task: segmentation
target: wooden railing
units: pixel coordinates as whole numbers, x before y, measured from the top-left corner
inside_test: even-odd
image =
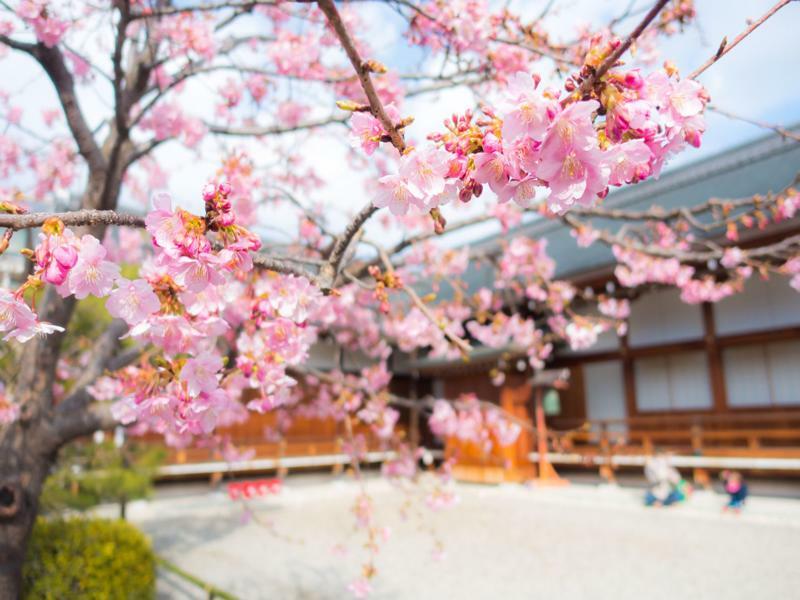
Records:
[[[548,430],[549,440],[554,449],[569,449],[581,447],[615,448],[619,451],[651,453],[657,446],[667,450],[701,454],[740,454],[800,457],[800,412],[753,413],[642,416],[622,419],[587,421],[559,421],[556,428]]]
[[[230,437],[240,456],[225,458],[218,448],[202,447],[193,447],[178,449],[167,449],[167,460],[158,470],[157,479],[190,477],[210,476],[215,483],[225,474],[264,472],[274,472],[280,477],[285,477],[290,469],[305,468],[331,468],[335,474],[341,472],[350,462],[350,455],[345,437],[329,431],[315,433],[288,434],[285,438],[275,442],[266,441],[263,436],[240,434]],[[356,432],[364,442],[364,462],[373,463],[389,458],[391,453],[384,452],[380,442],[367,427],[359,427]],[[152,444],[162,443],[157,438],[153,438]]]
[[[559,419],[547,430],[548,456],[552,462],[599,466],[603,476],[612,477],[614,468],[626,465],[637,466],[642,464],[645,457],[659,450],[667,451],[676,457],[677,464],[698,469],[732,468],[762,470],[800,471],[800,411],[771,411],[754,413],[659,415],[606,420],[580,421]]]

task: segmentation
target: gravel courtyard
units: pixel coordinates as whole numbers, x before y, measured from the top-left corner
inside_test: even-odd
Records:
[[[741,517],[720,513],[724,498],[711,492],[698,492],[687,505],[669,509],[646,509],[640,505],[640,490],[579,484],[555,489],[509,486],[489,487],[458,484],[459,504],[434,514],[424,507],[424,520],[412,514],[404,521],[399,512],[404,498],[382,480],[372,478],[366,485],[376,505],[376,522],[391,529],[390,539],[381,545],[371,599],[520,599],[553,598],[635,599],[718,598],[796,598],[800,585],[800,499],[754,497]],[[348,480],[329,481],[319,477],[290,478],[280,496],[250,502],[257,519],[243,519],[243,510],[222,491],[193,488],[159,492],[154,501],[133,503],[129,516],[152,537],[156,550],[188,571],[244,599],[334,599],[350,597],[346,585],[358,576],[363,556],[363,534],[355,532],[351,508],[359,486]],[[171,576],[159,574],[159,598],[203,598],[202,593]],[[444,560],[436,560],[433,528],[444,546]]]

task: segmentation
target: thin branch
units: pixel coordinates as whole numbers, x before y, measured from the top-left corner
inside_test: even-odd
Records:
[[[403,283],[399,286],[406,294],[412,302],[422,313],[429,321],[438,327],[447,340],[451,342],[461,353],[464,358],[468,358],[472,349],[468,342],[462,338],[448,330],[445,324],[437,318],[423,300],[419,296],[414,289]],[[387,254],[380,246],[376,246],[385,269],[391,273],[394,268]]]
[[[229,1],[218,3],[204,3],[182,6],[164,6],[156,8],[150,8],[146,7],[139,12],[131,14],[131,20],[148,19],[193,12],[211,12],[228,9],[235,9],[248,11],[257,6],[276,6],[279,2],[275,0],[227,0]]]
[[[250,127],[232,127],[219,125],[207,124],[208,129],[211,133],[230,136],[250,136],[255,137],[273,135],[279,135],[294,132],[322,127],[333,124],[344,124],[347,120],[347,116],[341,117],[333,116],[317,121],[302,123],[292,126],[282,126],[278,125],[261,127],[254,126]]]
[[[321,280],[329,287],[333,285],[337,277],[342,264],[342,260],[351,242],[359,232],[364,224],[378,209],[371,202],[362,208],[348,225],[342,234],[336,238],[332,248],[326,265],[320,271]]]
[[[795,133],[777,125],[734,114],[713,105],[708,105],[707,109],[721,115],[731,119],[740,121],[754,125],[765,129],[769,129],[779,134],[785,139],[789,139],[800,142],[800,134]]]
[[[717,52],[698,68],[689,75],[689,79],[695,79],[729,52],[779,10],[793,0],[781,0],[771,8],[761,17],[749,24],[747,28],[740,33],[731,43],[727,44],[724,40]]]
[[[628,49],[636,39],[640,36],[669,0],[658,0],[633,31],[627,37],[603,62],[591,75],[584,80],[576,91],[565,99],[564,103],[570,99],[580,99],[592,89],[596,81],[600,79],[608,70],[616,64],[619,59]]]
[[[368,100],[372,114],[379,120],[391,139],[392,143],[401,155],[405,150],[406,146],[402,135],[388,115],[373,85],[370,74],[372,70],[367,62],[362,59],[357,50],[354,41],[347,30],[341,18],[333,0],[319,0],[318,4],[338,38],[352,65],[357,74],[362,87]]]

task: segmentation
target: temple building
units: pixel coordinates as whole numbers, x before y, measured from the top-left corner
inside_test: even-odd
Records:
[[[604,332],[590,349],[575,351],[566,346],[558,347],[548,368],[569,368],[569,387],[558,394],[558,401],[547,405],[548,447],[554,462],[641,464],[641,456],[660,446],[682,454],[756,457],[761,463],[717,462],[743,468],[750,463],[789,470],[800,468],[800,322],[800,292],[790,287],[788,277],[773,274],[765,280],[756,273],[747,281],[744,291],[714,303],[686,304],[676,288],[652,286],[635,292],[625,335],[620,336],[613,330]],[[698,205],[712,198],[729,199],[781,191],[794,183],[800,169],[800,144],[777,135],[771,135],[666,173],[659,178],[610,194],[603,207],[642,212],[657,204],[667,210]],[[419,392],[452,398],[468,391],[512,409],[524,405],[533,421],[533,405],[524,356],[479,346],[470,362],[424,358],[397,365],[415,381]],[[501,240],[519,235],[547,241],[547,251],[557,264],[555,277],[598,291],[615,291],[614,258],[610,249],[598,242],[580,249],[569,227],[555,220],[537,219],[503,235],[488,238],[473,246],[485,253],[499,252]],[[781,240],[800,231],[800,221],[796,217],[762,230],[747,230],[737,242],[742,248]],[[474,289],[492,284],[490,273],[476,268],[466,275]],[[503,386],[492,387],[488,373],[499,364],[509,371]],[[596,218],[590,222],[595,229],[614,229],[619,223]],[[614,453],[639,455],[636,460],[611,460]],[[686,466],[716,466],[714,460],[699,462],[687,459]],[[762,462],[773,457],[785,462]]]
[[[627,335],[620,337],[612,330],[601,334],[597,343],[585,351],[571,351],[567,346],[558,349],[552,366],[570,366],[572,386],[563,410],[570,416],[592,419],[619,419],[644,415],[673,414],[690,412],[723,413],[754,409],[800,408],[800,292],[790,287],[788,278],[776,274],[765,280],[755,273],[747,282],[744,292],[714,303],[686,304],[676,288],[646,290],[632,301]],[[779,191],[790,185],[800,173],[800,144],[772,135],[669,172],[658,178],[611,194],[603,205],[607,208],[644,211],[657,204],[666,210],[699,204],[711,198],[738,198]],[[556,278],[570,280],[575,286],[609,290],[615,286],[613,271],[616,263],[609,248],[597,242],[587,248],[579,248],[568,226],[552,220],[539,220],[511,231],[507,237],[518,235],[547,240],[547,253],[556,261]],[[796,218],[743,237],[738,244],[745,248],[753,241],[778,240],[800,231],[800,221]],[[448,382],[446,361],[420,360],[414,367],[431,374],[434,388]],[[476,245],[479,250],[488,251],[498,247],[500,237],[492,237]],[[492,284],[478,272],[473,274],[475,286]],[[596,218],[591,224],[598,229],[615,225]],[[480,356],[466,370],[475,375]],[[454,362],[455,371],[465,368]]]

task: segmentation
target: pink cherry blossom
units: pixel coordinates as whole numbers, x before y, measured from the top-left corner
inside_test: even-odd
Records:
[[[5,340],[11,337],[25,336],[24,332],[29,331],[36,325],[37,321],[36,316],[27,304],[20,298],[3,289],[0,289],[0,332],[6,333]]]
[[[22,0],[16,10],[17,14],[27,23],[33,27],[37,38],[42,43],[49,48],[57,45],[67,30],[69,26],[67,22],[57,17],[55,13],[54,8],[48,0]]]
[[[189,393],[196,396],[202,392],[213,392],[218,386],[218,372],[223,368],[223,362],[220,356],[214,352],[206,352],[193,358],[188,359],[181,370],[180,375],[181,381],[185,382]]]
[[[654,154],[642,139],[635,139],[613,146],[606,154],[606,159],[610,168],[609,184],[618,186],[628,183],[636,183],[649,177],[652,172],[651,162]]]
[[[740,265],[744,260],[745,254],[739,247],[731,247],[725,249],[723,256],[720,262],[723,266],[730,269]]]
[[[137,325],[151,315],[157,312],[160,308],[160,303],[158,298],[147,281],[140,279],[133,280],[119,279],[117,288],[109,296],[106,302],[106,308],[112,316],[121,318],[132,326]]]
[[[408,153],[401,157],[400,175],[404,178],[411,193],[419,199],[423,199],[441,194],[445,188],[445,179],[449,171],[449,154],[445,151],[434,146],[429,146],[422,150],[416,150]]]
[[[630,315],[630,304],[627,299],[605,298],[598,303],[598,308],[602,314],[618,319],[627,319]]]
[[[204,252],[195,257],[183,256],[173,263],[171,271],[176,282],[191,292],[200,292],[210,285],[221,285],[225,280],[223,276],[219,271],[219,260],[215,254]]]
[[[376,150],[380,144],[382,136],[387,134],[381,122],[370,113],[357,111],[353,113],[350,119],[350,125],[351,129],[350,138],[351,145],[355,148],[360,146],[368,156]],[[386,104],[385,109],[386,113],[393,123],[399,122],[400,118],[400,113],[394,104]]]
[[[376,196],[373,201],[374,206],[381,208],[388,207],[392,214],[400,216],[405,215],[408,211],[410,206],[420,206],[420,199],[412,193],[406,180],[401,175],[387,175],[382,177],[378,181],[379,184]]]
[[[366,578],[359,578],[348,584],[348,590],[354,598],[361,600],[369,597],[372,592],[372,586]]]
[[[544,139],[541,151],[541,162],[536,174],[548,183],[551,192],[547,202],[550,209],[557,213],[562,213],[575,203],[588,204],[605,191],[608,185],[609,171],[604,153],[599,150],[596,134],[592,125],[591,115],[599,106],[595,100],[574,103],[556,117]]]
[[[120,267],[112,262],[105,260],[106,250],[97,239],[90,235],[84,235],[81,239],[81,244],[77,262],[74,267],[70,270],[67,284],[70,292],[78,299],[84,298],[91,294],[97,297],[103,297],[109,294],[120,272]]]
[[[553,117],[557,111],[556,104],[552,98],[548,98],[536,89],[538,84],[535,78],[527,73],[519,72],[510,78],[505,94],[504,101],[501,105],[503,120],[502,136],[504,140],[510,141],[522,135],[541,141]]]
[[[603,330],[602,326],[596,323],[592,323],[587,321],[572,321],[566,325],[565,333],[570,346],[573,350],[580,350],[589,348],[596,343],[598,334]]]

